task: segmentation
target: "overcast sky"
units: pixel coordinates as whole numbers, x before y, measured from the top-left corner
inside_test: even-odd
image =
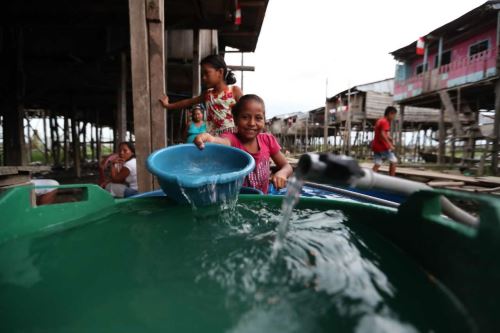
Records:
[[[265,99],[267,110],[267,116],[290,112],[311,110],[324,104],[327,78],[329,96],[355,85],[388,78],[394,76],[395,62],[389,52],[405,46],[438,27],[460,16],[485,2],[485,0],[422,0],[418,1],[402,0],[343,0],[310,0],[306,1],[292,0],[270,0],[255,54],[245,54],[245,65],[256,65],[256,72],[246,72],[244,78],[244,93],[257,93]],[[240,55],[227,55],[228,64],[240,64]]]

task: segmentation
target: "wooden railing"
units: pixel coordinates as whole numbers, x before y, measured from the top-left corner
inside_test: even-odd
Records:
[[[477,82],[497,74],[496,65],[498,52],[493,49],[489,49],[472,56],[456,60],[450,63],[428,71],[419,74],[402,81],[395,81],[394,94],[396,100],[400,100],[417,96],[421,94],[471,83]]]

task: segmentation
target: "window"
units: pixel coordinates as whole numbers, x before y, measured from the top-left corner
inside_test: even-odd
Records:
[[[441,66],[446,65],[451,63],[451,50],[449,50],[442,53],[441,64]],[[438,66],[438,55],[435,56],[434,68],[437,68]]]
[[[421,65],[416,66],[416,75],[418,75],[422,73],[423,73],[424,69],[424,64],[419,64]],[[428,68],[428,64],[425,64],[425,70],[426,72]]]
[[[479,53],[489,49],[489,40],[485,40],[476,43],[469,46],[469,56],[472,56]]]

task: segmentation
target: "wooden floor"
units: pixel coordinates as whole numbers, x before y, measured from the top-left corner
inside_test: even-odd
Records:
[[[443,171],[443,172],[427,170],[423,167],[422,168],[408,167],[398,167],[396,170],[396,176],[424,183],[434,188],[440,188],[479,193],[487,193],[496,195],[500,195],[500,177],[494,177],[490,176],[486,177],[481,177],[465,176],[457,173]],[[295,158],[287,157],[287,159],[294,168],[297,164],[299,160]],[[360,167],[372,169],[373,163],[360,163]],[[382,173],[388,173],[388,166],[381,166],[380,171]]]

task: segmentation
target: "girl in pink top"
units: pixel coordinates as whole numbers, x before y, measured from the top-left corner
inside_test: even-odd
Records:
[[[207,133],[200,134],[195,138],[194,143],[202,150],[205,142],[212,142],[232,146],[243,150],[251,154],[255,160],[255,168],[251,174],[246,177],[243,185],[259,189],[264,193],[268,192],[269,179],[271,175],[269,158],[271,158],[277,166],[278,170],[270,179],[276,188],[282,188],[286,186],[287,178],[292,174],[293,170],[283,154],[280,151],[281,148],[274,136],[267,133],[262,133],[265,125],[265,106],[263,100],[256,95],[244,95],[232,109],[237,131],[236,133],[225,133],[218,137],[215,137]]]
[[[201,61],[202,80],[207,89],[202,95],[188,99],[183,100],[170,104],[167,96],[161,96],[160,101],[167,110],[172,109],[181,109],[189,107],[195,104],[204,103],[207,111],[207,119],[208,131],[214,135],[218,135],[227,132],[233,132],[235,127],[231,109],[236,103],[242,95],[241,89],[236,86],[228,86],[236,82],[234,74],[229,70],[223,58],[218,55],[210,55]]]

